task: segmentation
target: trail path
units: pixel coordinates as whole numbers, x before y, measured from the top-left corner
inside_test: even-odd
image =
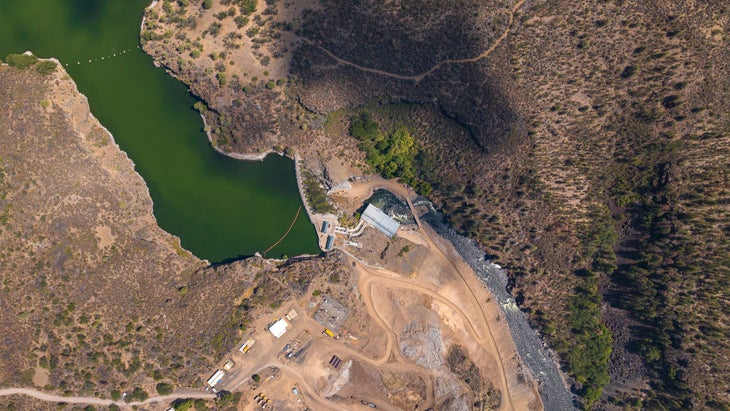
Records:
[[[61,402],[71,404],[80,404],[108,406],[114,404],[123,409],[132,409],[133,406],[138,406],[148,404],[171,402],[179,398],[212,399],[216,397],[215,394],[197,391],[181,391],[175,394],[153,397],[141,402],[131,402],[115,401],[108,399],[104,399],[93,397],[69,397],[27,388],[8,388],[4,389],[0,389],[0,397],[14,395],[23,395],[28,396],[49,402]]]
[[[504,31],[490,47],[478,55],[470,58],[458,59],[449,59],[440,61],[428,70],[422,73],[415,75],[404,75],[368,67],[363,66],[341,58],[336,55],[327,49],[307,39],[303,39],[306,43],[319,49],[340,64],[350,66],[362,71],[402,80],[409,80],[419,82],[436,71],[443,66],[447,64],[459,64],[475,62],[487,57],[504,41],[509,34],[514,20],[514,16],[518,9],[524,4],[525,0],[519,0],[513,7],[510,12],[507,26]]]

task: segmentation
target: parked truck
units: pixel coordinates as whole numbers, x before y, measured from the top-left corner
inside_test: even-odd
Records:
[[[254,345],[255,341],[254,339],[248,339],[239,349],[240,352],[244,353],[244,354],[248,352],[253,345]]]

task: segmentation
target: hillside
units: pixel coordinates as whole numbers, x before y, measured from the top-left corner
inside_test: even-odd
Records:
[[[360,1],[210,1],[210,9],[183,2],[163,2],[148,12],[142,37],[145,49],[200,96],[214,146],[233,154],[292,147],[327,189],[356,176],[375,172],[404,179],[430,197],[447,215],[455,228],[479,241],[488,255],[510,270],[512,293],[562,358],[575,390],[587,406],[714,409],[728,406],[728,298],[723,286],[729,275],[728,159],[730,154],[728,10],[721,2],[704,1],[692,3],[616,1],[460,2]]]
[[[4,332],[0,349],[0,387],[27,387],[67,396],[90,396],[118,400],[122,392],[137,393],[133,399],[156,395],[155,386],[162,381],[175,387],[198,389],[225,352],[238,341],[245,326],[244,310],[237,306],[247,289],[268,284],[271,276],[258,274],[279,271],[283,277],[303,283],[332,264],[326,260],[297,262],[280,269],[267,260],[254,258],[212,268],[179,247],[179,240],[159,228],[152,213],[152,202],[144,182],[110,135],[89,112],[88,102],[57,62],[15,55],[5,60],[14,66],[0,65],[0,99],[5,107],[0,112],[0,235],[0,295],[0,323]],[[58,409],[54,403],[41,403],[27,397],[0,397],[0,409]],[[257,315],[254,309],[290,295],[282,292],[255,306],[245,315]]]

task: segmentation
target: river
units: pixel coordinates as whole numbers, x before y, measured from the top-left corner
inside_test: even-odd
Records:
[[[301,204],[295,178],[293,161],[272,154],[263,161],[251,162],[235,160],[215,152],[209,145],[200,116],[192,108],[195,101],[184,85],[166,74],[163,69],[154,67],[152,59],[139,48],[138,34],[143,11],[150,0],[0,0],[0,57],[30,50],[38,57],[57,57],[88,99],[93,113],[114,136],[115,140],[130,157],[149,188],[158,224],[167,231],[180,237],[182,246],[200,258],[215,262],[243,257],[266,249],[277,241],[288,229]],[[305,213],[301,213],[286,239],[269,252],[268,256],[275,257],[319,252],[315,232]]]

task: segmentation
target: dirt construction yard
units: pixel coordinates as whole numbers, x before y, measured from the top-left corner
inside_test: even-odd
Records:
[[[283,305],[271,316],[260,318],[244,339],[255,338],[256,344],[244,355],[235,346],[231,357],[236,363],[217,388],[232,391],[243,391],[243,408],[254,410],[265,404],[273,409],[301,409],[362,410],[374,408],[388,410],[536,410],[542,407],[535,383],[520,361],[505,322],[500,318],[499,309],[487,290],[447,243],[439,240],[433,232],[419,221],[418,225],[403,225],[393,240],[369,227],[356,240],[360,247],[344,246],[333,252],[339,254],[342,269],[332,273],[322,273],[310,284],[308,292],[301,299]],[[293,310],[297,313],[289,320],[286,333],[277,339],[268,330],[269,326]],[[368,188],[356,186],[352,193],[360,197]],[[408,195],[403,189],[394,184],[391,188],[397,195]],[[367,183],[373,189],[391,183],[378,181]],[[338,329],[330,331],[328,324],[336,324]]]

